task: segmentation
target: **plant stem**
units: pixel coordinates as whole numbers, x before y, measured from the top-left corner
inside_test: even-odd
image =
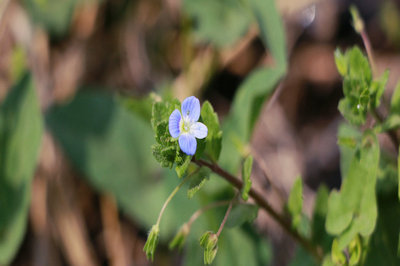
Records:
[[[193,214],[190,218],[187,223],[189,227],[192,225],[195,220],[205,212],[212,208],[218,207],[226,205],[227,205],[231,202],[228,200],[224,201],[221,201],[215,202],[205,206],[198,210],[194,213]]]
[[[159,214],[156,225],[159,225],[163,214],[167,206],[172,199],[179,190],[190,177],[192,175],[189,175],[185,177],[181,182],[171,193],[167,199],[164,203],[162,208]]]
[[[365,47],[366,49],[367,55],[369,59],[371,65],[373,76],[375,77],[377,73],[376,72],[376,67],[371,44],[365,29],[365,26],[360,33],[362,39]]]
[[[291,227],[290,223],[274,210],[268,202],[264,198],[260,193],[251,188],[249,194],[257,204],[269,214],[282,228],[309,252],[314,256],[319,264],[322,260],[322,255],[319,248],[313,245],[313,244],[310,240],[303,237],[296,231]],[[223,178],[239,190],[241,190],[243,183],[242,181],[220,167],[216,164],[201,160],[192,159],[193,162],[200,166],[204,166],[208,168]]]
[[[222,222],[221,223],[217,233],[216,232],[217,237],[219,237],[222,231],[227,220],[227,218],[228,218],[232,208],[233,202],[237,195],[237,192],[231,201],[230,201],[229,205]]]

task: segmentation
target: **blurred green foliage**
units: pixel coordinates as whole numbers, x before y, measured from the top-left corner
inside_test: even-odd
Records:
[[[31,191],[31,184],[39,154],[39,150],[42,138],[43,128],[43,124],[42,117],[32,78],[29,73],[25,73],[22,77],[11,90],[2,104],[0,108],[0,208],[0,264],[5,265],[9,264],[15,255],[24,236],[27,222]]]

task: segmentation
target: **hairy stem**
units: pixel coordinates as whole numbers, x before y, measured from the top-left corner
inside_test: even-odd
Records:
[[[293,229],[288,221],[274,210],[271,206],[260,193],[251,188],[249,192],[250,197],[256,202],[258,206],[265,210],[290,236],[300,244],[309,252],[314,256],[319,264],[322,260],[322,255],[319,248],[313,245],[313,243],[308,239],[300,235],[297,231]],[[198,165],[203,166],[208,168],[223,178],[239,190],[241,190],[243,183],[242,181],[220,167],[217,164],[208,162],[203,160],[199,160],[193,159],[192,161]]]
[[[219,237],[223,229],[231,211],[234,199],[236,199],[237,193],[236,193],[234,197],[230,202],[227,210],[225,214],[222,222],[221,223],[217,233],[216,232],[217,237]]]
[[[190,177],[192,175],[189,175],[185,177],[181,182],[171,193],[167,199],[164,203],[162,208],[160,212],[158,217],[157,222],[156,224],[159,225],[161,221],[162,216],[167,206],[172,199],[179,190]]]
[[[224,201],[221,201],[215,202],[205,206],[198,210],[192,215],[187,223],[189,227],[193,224],[193,222],[205,212],[212,208],[224,206],[229,204],[231,202],[228,200]]]

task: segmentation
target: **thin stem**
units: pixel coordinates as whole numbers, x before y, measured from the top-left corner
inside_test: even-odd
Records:
[[[237,193],[237,191],[235,195],[233,198],[230,202],[227,210],[218,230],[216,234],[217,236],[218,237],[219,237],[223,229],[231,211],[234,199],[236,199]]]
[[[193,223],[193,222],[199,218],[202,214],[210,209],[217,207],[228,205],[231,202],[228,200],[224,201],[221,201],[215,202],[205,206],[198,210],[194,213],[193,214],[188,221],[187,224],[190,227]]]
[[[322,255],[319,248],[315,247],[310,240],[305,238],[292,228],[290,224],[282,216],[278,214],[264,198],[260,193],[251,188],[249,194],[257,204],[263,209],[290,235],[308,251],[314,256],[319,264],[322,260]],[[219,167],[219,165],[202,160],[191,159],[193,162],[200,166],[204,166],[208,168],[223,178],[239,190],[244,186],[242,181],[223,169]]]
[[[185,177],[181,182],[172,192],[164,203],[162,208],[159,214],[156,225],[159,225],[163,214],[167,206],[172,199],[179,190],[185,183],[190,177],[192,175],[189,175]]]

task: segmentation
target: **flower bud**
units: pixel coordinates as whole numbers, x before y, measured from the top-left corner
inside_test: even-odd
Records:
[[[186,222],[179,230],[171,242],[170,241],[169,247],[172,251],[172,249],[177,248],[180,250],[181,250],[185,242],[190,231],[190,227]]]
[[[154,225],[153,225],[150,231],[146,242],[144,246],[144,250],[148,259],[154,260],[154,255],[156,247],[158,243],[159,237],[159,228],[158,224]]]
[[[213,261],[216,255],[218,248],[218,236],[209,230],[208,232],[204,233],[200,239],[200,245],[203,247],[204,251],[204,264],[211,264]]]

